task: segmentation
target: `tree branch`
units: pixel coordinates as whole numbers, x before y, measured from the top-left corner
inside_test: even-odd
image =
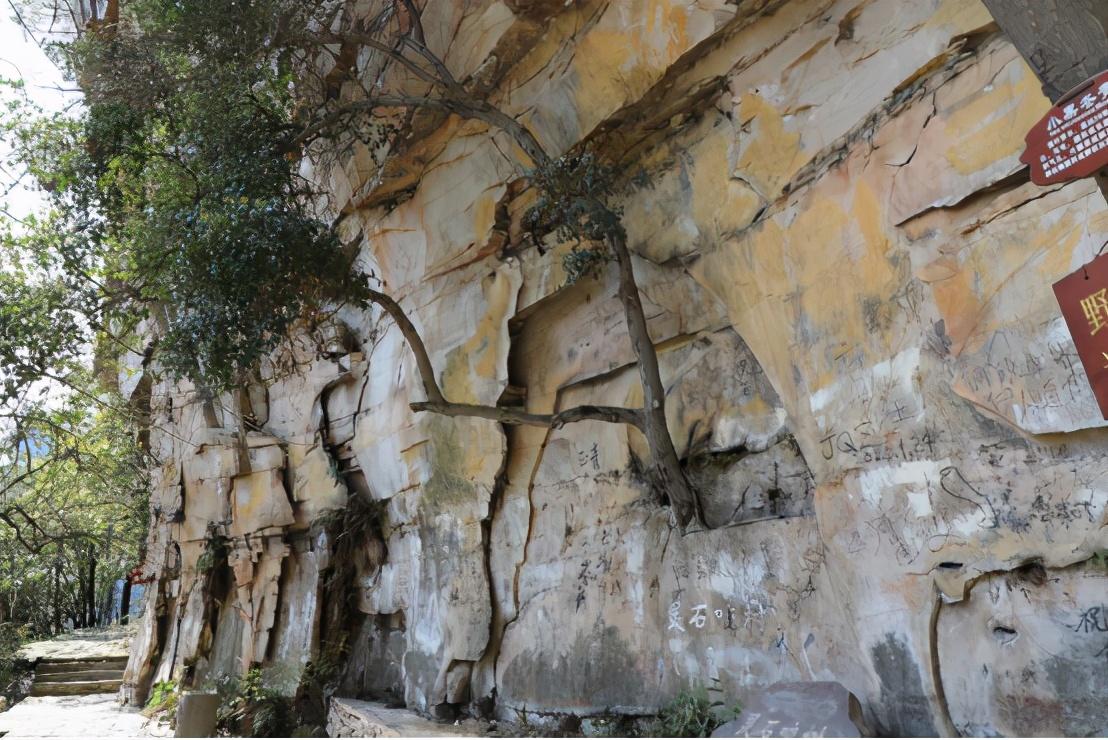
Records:
[[[365,100],[352,102],[333,111],[307,126],[287,143],[285,150],[295,151],[322,135],[350,116],[360,113],[367,113],[379,108],[421,108],[456,114],[463,118],[479,120],[508,134],[524,151],[536,167],[549,163],[550,158],[531,132],[516,120],[490,105],[481,101],[451,97],[438,98],[403,94],[381,94]]]
[[[328,31],[318,31],[310,35],[291,39],[292,43],[300,46],[304,45],[321,46],[331,44],[358,44],[379,51],[400,64],[424,81],[430,84],[445,87],[449,86],[448,80],[439,79],[407,57],[403,53],[383,42],[372,34],[353,32],[336,33]]]
[[[643,430],[642,415],[639,410],[619,407],[585,405],[571,408],[553,415],[527,413],[510,408],[445,402],[414,402],[409,405],[414,412],[427,411],[447,416],[484,418],[506,424],[559,428],[570,423],[590,420],[630,425]]]
[[[399,304],[390,295],[371,289],[367,289],[368,298],[385,310],[397,325],[415,356],[418,371],[429,403],[444,405],[448,403],[440,390],[430,358],[420,334]]]
[[[427,349],[418,331],[405,312],[393,298],[379,291],[367,289],[369,300],[383,308],[397,325],[414,355],[423,388],[428,400],[409,404],[413,411],[427,411],[447,416],[483,418],[508,424],[559,428],[565,424],[587,420],[593,420],[627,424],[643,430],[643,415],[639,410],[604,406],[578,406],[553,415],[533,414],[509,408],[450,402],[446,399],[439,386]]]

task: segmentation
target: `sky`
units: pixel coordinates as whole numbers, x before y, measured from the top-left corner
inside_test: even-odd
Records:
[[[29,38],[14,17],[13,7],[8,0],[0,0],[0,77],[24,80],[28,95],[43,108],[53,111],[60,110],[77,96],[73,93],[60,93],[56,88],[65,88],[66,84],[60,72],[46,56],[35,42]],[[5,199],[9,213],[21,218],[37,207],[41,202],[39,194],[30,188],[17,186]],[[6,188],[12,176],[7,170],[6,151],[0,144],[0,158],[4,159],[4,169],[0,174],[3,183],[0,192]]]

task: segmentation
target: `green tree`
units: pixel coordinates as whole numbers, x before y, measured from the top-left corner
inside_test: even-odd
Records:
[[[651,449],[656,483],[682,526],[698,517],[697,503],[670,438],[665,417],[665,392],[634,274],[619,211],[608,204],[613,173],[586,151],[551,157],[528,128],[487,101],[485,79],[456,79],[423,33],[421,11],[412,0],[383,0],[370,6],[337,0],[133,0],[111,4],[78,41],[57,46],[56,52],[86,93],[84,112],[74,117],[26,117],[10,128],[21,160],[51,194],[52,214],[20,246],[51,274],[63,274],[69,289],[89,295],[81,308],[90,328],[125,344],[144,319],[155,342],[143,351],[167,369],[212,393],[242,386],[260,358],[275,347],[297,320],[321,316],[343,302],[380,306],[398,324],[413,352],[427,398],[412,409],[454,416],[476,416],[509,424],[558,425],[588,419],[633,425],[643,432]],[[383,172],[415,131],[450,115],[481,121],[508,134],[528,158],[519,167],[539,196],[530,218],[536,235],[553,232],[582,244],[573,263],[612,259],[618,264],[618,289],[645,396],[643,408],[581,406],[553,415],[528,414],[512,408],[454,403],[445,398],[420,335],[399,305],[373,279],[354,268],[354,251],[340,243],[324,197],[301,172],[306,161],[325,169],[360,144],[375,155]]]
[[[145,455],[131,432],[130,412],[120,405],[120,399],[106,392],[87,398],[73,393],[55,408],[30,402],[8,407],[0,417],[9,431],[0,439],[0,529],[0,620],[31,625],[36,633],[58,632],[66,621],[78,626],[93,626],[107,619],[112,591],[117,581],[138,563],[147,520]]]

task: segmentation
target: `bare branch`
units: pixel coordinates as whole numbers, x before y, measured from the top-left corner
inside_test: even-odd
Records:
[[[415,356],[418,371],[429,402],[436,404],[447,404],[436,379],[434,369],[424,343],[418,331],[399,304],[392,298],[386,294],[369,288],[368,293],[370,299],[386,311],[397,325]]]
[[[590,420],[630,425],[642,430],[642,415],[639,410],[617,407],[584,405],[551,415],[525,413],[511,408],[455,403],[445,402],[415,402],[409,405],[414,412],[427,411],[447,416],[484,418],[506,424],[559,428],[570,423]]]
[[[421,79],[430,84],[445,87],[449,84],[447,80],[437,78],[407,57],[400,51],[390,46],[371,34],[352,32],[336,33],[322,30],[309,35],[291,39],[291,43],[300,46],[307,44],[317,46],[336,44],[342,45],[353,43],[368,47],[383,53],[391,59],[399,63]]]
[[[483,101],[450,97],[437,98],[414,95],[394,94],[384,94],[365,100],[352,102],[333,111],[305,128],[287,143],[286,149],[294,151],[325,134],[347,118],[359,113],[368,113],[381,108],[422,108],[457,114],[463,118],[479,120],[493,127],[501,129],[515,140],[537,167],[550,162],[550,157],[529,130],[513,118]]]
[[[559,428],[565,424],[587,420],[592,420],[628,424],[643,430],[643,415],[639,410],[602,406],[578,406],[553,415],[533,414],[510,408],[469,404],[454,403],[447,400],[439,387],[430,358],[419,332],[399,304],[387,294],[370,289],[368,293],[370,300],[383,308],[397,325],[416,358],[416,364],[425,393],[429,400],[410,404],[412,411],[428,411],[446,416],[483,418],[508,424]]]

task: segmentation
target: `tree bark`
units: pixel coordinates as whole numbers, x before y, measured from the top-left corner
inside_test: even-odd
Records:
[[[120,619],[120,624],[124,625],[128,624],[129,618],[130,603],[132,586],[131,579],[128,573],[125,577],[121,596]]]
[[[509,408],[445,402],[415,402],[409,405],[414,412],[428,411],[442,415],[458,417],[462,416],[488,419],[511,425],[524,425],[559,428],[570,423],[588,420],[627,424],[640,429],[644,428],[643,415],[640,410],[616,407],[587,405],[575,407],[552,415],[532,414]]]
[[[96,594],[95,589],[97,561],[94,545],[88,544],[88,577],[86,595],[86,606],[87,616],[85,621],[87,626],[91,627],[96,625]]]
[[[1108,69],[1108,3],[1104,0],[983,0],[1000,27],[1038,77],[1045,95],[1055,104],[1068,91],[1090,77]],[[1095,179],[1104,197],[1108,201],[1108,179],[1103,172],[1096,175]]]
[[[695,494],[688,482],[670,436],[665,411],[665,389],[661,379],[657,354],[648,329],[634,272],[631,256],[622,233],[614,233],[609,238],[609,244],[615,254],[619,269],[619,298],[623,306],[629,337],[636,357],[644,396],[643,429],[653,456],[653,464],[658,484],[671,503],[678,524],[683,530],[690,522],[699,521],[700,515]]]
[[[61,567],[60,559],[56,556],[54,566],[53,595],[53,616],[54,634],[60,634],[61,630],[61,608],[60,601],[61,593],[60,589]]]
[[[463,416],[489,419],[506,424],[557,427],[577,421],[595,420],[630,424],[642,428],[642,415],[638,410],[603,406],[580,406],[552,415],[532,414],[504,407],[456,403],[447,400],[438,384],[429,354],[420,334],[406,313],[395,299],[380,291],[368,290],[369,299],[384,309],[397,325],[416,359],[417,368],[427,401],[410,403],[411,410],[419,412],[425,411],[456,417]]]
[[[1042,82],[1043,92],[1053,103],[1066,92],[1086,79],[1108,69],[1108,3],[1103,0],[983,0],[986,6],[998,24]]]

